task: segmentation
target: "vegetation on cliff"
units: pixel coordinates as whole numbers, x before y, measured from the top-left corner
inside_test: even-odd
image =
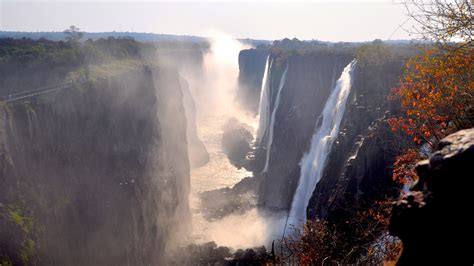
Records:
[[[0,74],[3,78],[0,81],[0,94],[5,95],[22,91],[26,91],[40,87],[63,82],[74,72],[80,71],[84,73],[88,73],[90,66],[108,64],[113,61],[120,60],[133,60],[142,61],[149,55],[153,53],[155,48],[149,44],[143,44],[127,38],[119,39],[113,38],[103,39],[99,39],[95,41],[89,40],[82,43],[71,41],[66,42],[62,41],[57,42],[44,39],[37,40],[25,39],[15,39],[8,38],[4,39],[0,39]]]
[[[130,39],[107,39],[82,43],[21,40],[0,40],[2,45],[0,95],[10,100],[9,94],[35,89],[42,86],[67,82],[70,78],[87,75],[85,79],[55,93],[47,93],[10,102],[2,102],[0,106],[0,240],[0,264],[26,265],[49,264],[57,265],[86,264],[149,264],[140,260],[160,261],[168,234],[178,226],[170,225],[181,197],[180,187],[186,188],[187,175],[177,165],[188,166],[184,134],[175,133],[175,142],[164,137],[171,128],[163,126],[172,118],[156,117],[161,114],[174,114],[172,120],[177,132],[185,132],[184,112],[173,105],[182,106],[178,76],[175,72],[160,68],[150,69],[144,59],[142,45]],[[99,255],[97,246],[102,250]]]

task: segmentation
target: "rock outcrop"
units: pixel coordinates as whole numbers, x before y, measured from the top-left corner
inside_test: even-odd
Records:
[[[222,147],[224,152],[227,156],[232,164],[239,168],[244,166],[245,162],[246,156],[251,150],[251,144],[253,140],[253,136],[250,130],[250,126],[240,122],[234,118],[230,118],[223,127],[222,143]]]
[[[469,244],[473,235],[471,211],[473,210],[472,195],[472,190],[474,183],[472,177],[472,168],[474,164],[474,129],[466,129],[455,133],[441,140],[435,153],[430,156],[429,160],[425,160],[419,163],[416,168],[419,179],[409,192],[401,195],[392,212],[392,217],[390,223],[390,232],[401,239],[404,247],[397,265],[430,265],[439,264],[472,265],[474,261],[472,254],[472,245]]]
[[[209,220],[219,219],[231,214],[241,214],[250,209],[256,206],[257,201],[256,198],[256,192],[258,184],[256,179],[251,177],[246,177],[234,186],[231,188],[227,187],[215,190],[207,191],[201,193],[200,196],[202,206],[206,206],[202,210],[204,217]]]
[[[164,254],[176,238],[189,227],[188,195],[190,190],[189,167],[186,136],[186,119],[183,106],[183,97],[177,72],[161,68],[138,67],[134,70],[78,84],[71,88],[0,106],[0,259],[8,258],[14,265],[24,264],[63,265],[158,265],[164,263]]]

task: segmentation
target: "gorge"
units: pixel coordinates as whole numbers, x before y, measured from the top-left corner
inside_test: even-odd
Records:
[[[387,120],[402,114],[400,103],[389,99],[393,88],[398,87],[407,60],[418,53],[416,44],[401,42],[336,43],[285,39],[273,42],[237,39],[224,33],[214,33],[213,37],[200,41],[164,41],[141,43],[129,38],[113,38],[73,42],[5,38],[0,40],[1,51],[13,51],[0,54],[0,183],[0,266],[5,260],[14,265],[208,265],[252,265],[286,263],[284,257],[291,259],[291,237],[304,230],[306,221],[321,222],[321,232],[333,225],[339,235],[330,238],[338,248],[331,261],[357,264],[368,263],[369,247],[384,245],[388,235],[388,226],[359,238],[365,232],[351,223],[386,199],[395,199],[403,185],[392,180],[393,165],[401,151],[414,146],[392,130]]]
[[[306,212],[319,204],[323,206],[315,212],[329,212],[332,205],[314,201],[315,197],[336,198],[344,194],[330,189],[319,193],[319,180],[325,185],[338,181],[341,177],[324,175],[333,163],[332,155],[345,156],[346,151],[337,151],[342,134],[338,128],[350,124],[365,130],[347,111],[361,95],[350,85],[362,77],[355,71],[355,50],[326,52],[317,49],[295,54],[292,49],[280,50],[269,46],[255,58],[253,50],[225,35],[217,35],[208,45],[173,47],[158,44],[151,56],[144,46],[140,53],[129,57],[136,61],[124,69],[115,69],[115,64],[124,65],[126,61],[109,61],[89,67],[88,80],[56,94],[30,98],[4,106],[2,117],[3,176],[9,178],[5,183],[5,201],[14,204],[2,206],[11,212],[18,196],[27,192],[27,204],[61,204],[47,211],[45,205],[35,206],[34,218],[36,223],[57,225],[45,228],[45,234],[37,240],[43,243],[38,254],[44,263],[65,263],[82,261],[93,264],[128,261],[128,264],[165,263],[162,259],[176,246],[213,241],[218,245],[235,249],[265,246],[270,249],[272,241],[281,239],[288,224],[296,225],[306,220]],[[254,147],[243,166],[234,166],[224,152],[221,144],[224,124],[233,117],[255,137]],[[260,96],[257,117],[251,103],[240,106],[233,104],[241,89]],[[250,80],[243,69],[264,66],[253,89],[249,84],[238,86],[237,81]],[[94,244],[79,250],[73,243],[94,242],[112,252],[94,256]],[[159,66],[148,66],[150,58],[156,58]],[[73,224],[79,235],[67,234]],[[382,102],[373,102],[374,107],[384,106]],[[108,232],[120,228],[120,235]],[[383,84],[385,91],[394,84]],[[352,161],[360,155],[351,153]],[[60,248],[57,243],[71,243]],[[45,151],[50,151],[51,155],[44,158]],[[348,176],[350,183],[357,177]],[[95,154],[85,159],[84,154]],[[103,237],[112,234],[114,238]]]

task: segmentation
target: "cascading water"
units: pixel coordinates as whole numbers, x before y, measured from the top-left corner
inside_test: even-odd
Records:
[[[282,75],[277,93],[276,99],[274,107],[272,111],[269,127],[268,139],[266,147],[266,158],[265,165],[263,171],[263,172],[267,172],[268,170],[270,153],[273,140],[274,125],[276,113],[278,109],[280,101],[280,98],[281,92],[286,80],[286,76],[288,69],[288,65],[287,65]]]
[[[259,117],[259,121],[258,128],[256,136],[256,146],[259,147],[267,128],[269,113],[270,115],[270,76],[273,59],[272,61],[269,54],[267,58],[263,77],[259,105],[259,109],[258,113]]]
[[[316,124],[314,135],[312,137],[310,151],[304,155],[300,163],[301,171],[297,189],[294,195],[292,204],[288,220],[289,224],[297,225],[306,221],[306,211],[309,201],[316,186],[319,181],[332,145],[338,134],[340,125],[344,112],[346,103],[352,84],[351,74],[354,69],[356,64],[356,60],[352,60],[344,69],[334,88],[325,105],[323,111]],[[320,119],[322,119],[322,123],[319,125]]]

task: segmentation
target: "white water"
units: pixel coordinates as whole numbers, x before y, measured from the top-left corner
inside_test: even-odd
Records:
[[[266,147],[266,156],[265,165],[263,171],[263,172],[267,172],[268,170],[270,153],[273,140],[274,125],[276,113],[278,109],[280,101],[280,97],[282,89],[285,84],[287,71],[288,71],[288,65],[287,65],[282,75],[277,93],[276,99],[274,107],[272,111],[269,129],[268,139]]]
[[[259,105],[259,112],[258,110],[259,121],[257,133],[256,138],[256,143],[257,147],[259,147],[268,125],[268,118],[270,114],[270,77],[273,60],[270,59],[270,54],[267,57],[264,74],[263,76],[261,90]]]
[[[338,134],[340,125],[344,112],[346,103],[352,84],[351,74],[356,64],[355,59],[345,67],[325,105],[322,113],[318,120],[323,119],[320,128],[317,121],[314,135],[312,137],[310,151],[304,155],[300,163],[301,171],[297,189],[294,195],[288,221],[289,224],[298,225],[306,222],[306,212],[309,201],[316,186],[319,181],[332,145]]]
[[[245,46],[236,42],[231,36],[219,34],[216,39],[211,39],[211,49],[204,59],[204,78],[193,78],[190,83],[190,90],[196,92],[197,121],[199,137],[208,150],[210,157],[209,163],[191,171],[191,182],[190,205],[192,212],[193,235],[188,240],[192,243],[202,243],[213,241],[218,245],[230,247],[235,249],[266,245],[280,233],[275,230],[281,228],[285,222],[286,214],[263,213],[254,208],[242,213],[229,215],[222,219],[208,220],[204,218],[203,211],[206,206],[202,205],[199,196],[200,192],[233,186],[245,177],[252,176],[252,172],[233,166],[222,149],[222,128],[229,118],[233,117],[255,129],[257,125],[256,118],[241,111],[233,103],[238,75],[238,54]],[[270,63],[267,59],[266,71],[269,71]],[[253,135],[255,130],[251,130]]]

